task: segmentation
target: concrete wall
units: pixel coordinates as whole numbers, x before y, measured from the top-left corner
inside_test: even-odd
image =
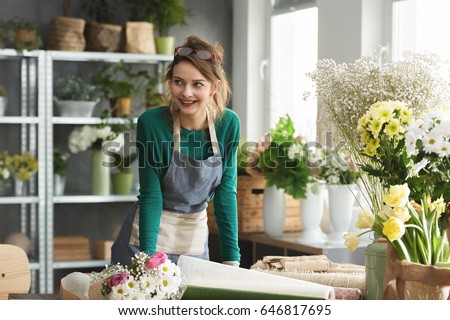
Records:
[[[55,214],[54,218],[55,234],[82,234],[92,239],[110,239],[115,226],[120,224],[130,204],[126,203],[110,204],[79,204],[69,205],[57,204],[54,208]],[[231,74],[232,28],[232,0],[185,0],[186,6],[195,12],[195,16],[189,19],[187,27],[174,27],[171,31],[179,45],[187,35],[195,34],[205,38],[210,41],[220,41],[225,50],[225,61],[224,66],[227,72]],[[62,15],[62,0],[0,0],[0,20],[6,20],[17,17],[39,22],[44,45],[43,49],[46,48],[48,28],[52,17]],[[71,157],[66,189],[66,193],[88,193],[90,189],[90,152],[86,151]],[[0,60],[0,84],[5,86],[8,90],[9,104],[7,115],[18,115],[20,102],[20,68],[17,62]],[[8,234],[19,231],[19,205],[0,205],[0,244]],[[20,131],[18,125],[0,125],[0,150],[7,150],[12,153],[19,152],[19,139]],[[54,78],[67,73],[71,73],[88,78],[97,67],[91,63],[67,63],[55,62]],[[74,126],[55,126],[55,133],[54,142],[55,146],[63,150],[67,150],[67,138]],[[111,0],[115,7],[115,23],[122,24],[127,20],[125,1]],[[81,1],[72,1],[72,16],[87,19],[87,14],[81,10]],[[105,101],[97,107],[95,114],[99,113],[101,108],[107,107]]]

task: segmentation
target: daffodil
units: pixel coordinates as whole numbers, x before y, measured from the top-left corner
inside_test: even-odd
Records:
[[[384,201],[386,205],[393,207],[404,207],[409,200],[409,197],[410,191],[407,184],[402,184],[404,185],[398,185],[392,186],[389,188],[389,192],[384,195],[383,197],[383,201]]]
[[[344,243],[347,248],[352,252],[356,250],[359,245],[360,242],[358,234],[353,232],[349,232],[344,235]]]
[[[359,214],[358,219],[358,220],[356,223],[356,227],[360,229],[362,229],[371,228],[373,225],[375,221],[375,215],[373,214],[368,210],[364,210]]]

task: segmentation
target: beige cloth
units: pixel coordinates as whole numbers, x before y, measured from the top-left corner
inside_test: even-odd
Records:
[[[312,282],[335,287],[350,288],[355,288],[363,291],[365,287],[365,267],[352,264],[345,264],[335,263],[331,261],[324,255],[314,255],[312,256],[297,256],[293,257],[279,256],[267,256],[255,263],[251,268],[260,271]]]

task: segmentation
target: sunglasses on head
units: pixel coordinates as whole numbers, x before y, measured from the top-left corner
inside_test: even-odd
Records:
[[[190,47],[186,47],[180,46],[182,47],[176,47],[174,52],[174,56],[178,55],[181,56],[188,56],[193,53],[195,53],[198,58],[204,60],[215,60],[215,56],[214,53],[201,49],[197,50]]]

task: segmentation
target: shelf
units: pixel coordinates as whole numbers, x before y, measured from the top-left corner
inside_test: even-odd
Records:
[[[27,50],[21,51],[23,52],[19,54],[15,49],[1,49],[0,52],[0,59],[6,59],[10,60],[12,58],[22,59],[24,57],[37,57],[39,52],[38,50],[28,51]]]
[[[64,196],[56,196],[52,199],[55,204],[60,203],[100,203],[121,202],[134,202],[138,200],[136,195],[108,195],[104,196],[88,195],[68,195]]]
[[[29,266],[30,264],[30,270],[39,270],[40,268],[39,263],[35,261],[30,261]]]
[[[83,125],[87,125],[92,124],[92,125],[105,123],[108,124],[123,124],[128,122],[128,120],[127,119],[119,118],[109,118],[105,121],[100,118],[96,117],[53,117],[52,119],[52,123],[55,124],[66,124]],[[137,118],[134,118],[132,122],[137,123]]]
[[[39,119],[38,117],[34,117],[24,116],[23,117],[19,116],[1,116],[0,119],[0,123],[7,124],[37,124],[39,123]]]
[[[46,51],[53,61],[75,61],[80,62],[84,61],[87,62],[91,61],[104,62],[118,62],[122,60],[128,63],[151,63],[156,64],[160,62],[168,62],[173,60],[173,55],[156,55],[142,54],[120,53],[92,52],[78,52],[56,51]]]
[[[101,267],[105,267],[105,266],[110,264],[110,260],[86,260],[82,261],[54,261],[53,264],[53,269],[60,269],[79,268],[86,268]]]
[[[12,196],[10,197],[0,197],[0,204],[34,204],[39,202],[39,198],[36,196],[31,196],[25,197],[21,196],[21,197]]]

